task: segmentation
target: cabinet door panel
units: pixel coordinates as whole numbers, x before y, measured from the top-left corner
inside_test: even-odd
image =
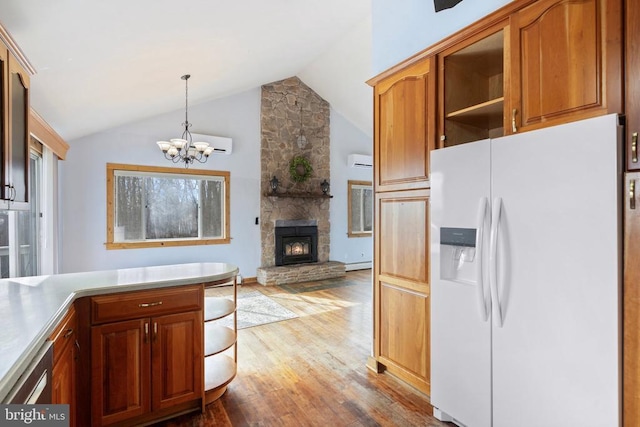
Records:
[[[52,370],[52,404],[69,404],[69,424],[71,427],[75,426],[75,410],[76,390],[75,386],[76,376],[76,358],[75,345],[70,343],[60,355]]]
[[[429,219],[428,215],[429,189],[376,194],[376,231],[374,238],[374,343],[376,359],[385,366],[387,370],[425,393],[429,393],[430,374],[429,369],[429,325],[430,321],[429,302]]]
[[[514,105],[519,130],[527,130],[612,112],[620,112],[621,88],[619,77],[621,64],[620,43],[619,0],[541,0],[518,12],[513,18],[512,65],[514,72]]]
[[[149,335],[145,332],[149,330],[149,319],[136,320],[113,323],[92,327],[91,335],[92,355],[92,408],[93,422],[104,425],[117,422],[149,412],[150,408],[149,392],[150,388],[150,352]]]
[[[53,332],[49,338],[53,343],[52,396],[52,403],[57,404],[69,404],[70,426],[75,426],[76,394],[76,385],[77,349],[76,345],[78,337],[76,312],[74,306],[72,305],[63,319]]]
[[[625,194],[630,196],[624,199],[625,207],[624,254],[625,263],[624,268],[624,288],[623,293],[624,297],[623,332],[623,395],[624,427],[630,427],[640,425],[640,330],[637,325],[640,324],[640,265],[638,261],[640,257],[640,172],[626,174],[625,185]],[[633,192],[633,200],[634,206],[630,203]],[[631,183],[633,183],[634,191],[631,191]]]
[[[429,353],[429,321],[430,317],[428,295],[407,290],[384,282],[380,282],[380,327],[379,356],[383,363],[396,365],[394,366],[402,372],[395,372],[400,376],[404,376],[417,387],[427,392],[423,384],[428,383],[430,375]]]
[[[434,148],[435,128],[435,76],[433,72],[434,58],[428,58],[387,78],[376,86],[374,104],[376,146],[375,151],[375,179],[378,192],[405,188],[424,188],[428,186],[429,172],[429,150]]]
[[[626,70],[626,78],[625,87],[626,91],[625,102],[625,112],[627,120],[627,131],[626,135],[627,143],[627,169],[631,171],[636,170],[640,170],[640,149],[638,137],[640,133],[640,56],[638,53],[638,46],[640,46],[640,2],[637,0],[627,0],[625,11],[626,22],[625,29],[625,40],[626,54],[625,58]]]
[[[401,195],[397,197],[380,198],[378,202],[378,225],[379,255],[379,270],[380,274],[414,282],[427,283],[429,271],[428,266],[428,230],[429,226],[428,209],[428,197]]]
[[[29,136],[29,77],[25,70],[10,55],[9,60],[9,122],[10,126],[9,139],[11,165],[9,182],[11,189],[9,196],[12,208],[23,209],[28,209],[28,194]]]
[[[204,361],[202,332],[203,324],[202,313],[198,311],[158,317],[152,319],[152,354],[153,388],[152,406],[154,410],[160,409],[191,400],[201,398],[203,393],[203,365]]]

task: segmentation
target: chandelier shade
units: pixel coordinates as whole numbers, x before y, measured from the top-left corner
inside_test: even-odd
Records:
[[[185,120],[182,124],[184,128],[181,138],[174,138],[167,141],[157,141],[158,146],[164,154],[165,158],[175,163],[183,162],[186,167],[195,162],[205,163],[214,149],[208,142],[192,142],[192,136],[189,130],[191,124],[188,120],[188,81],[190,75],[182,75],[181,79],[185,81]]]

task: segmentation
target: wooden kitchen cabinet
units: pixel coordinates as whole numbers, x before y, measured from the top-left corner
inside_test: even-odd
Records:
[[[0,208],[8,209],[28,209],[29,185],[28,181],[29,151],[29,117],[30,113],[29,102],[30,78],[27,72],[4,44],[0,42],[0,95],[1,117],[0,123],[1,147],[0,164]]]
[[[374,86],[374,190],[375,194],[374,273],[374,359],[367,364],[377,372],[387,370],[425,393],[429,392],[429,366],[428,217],[429,160],[430,151],[435,148],[436,124],[436,57],[432,55],[416,59],[410,64],[368,81]]]
[[[539,0],[511,15],[511,40],[509,44],[511,63],[511,109],[506,111],[513,123],[508,133],[515,133],[605,114],[622,112],[622,60],[621,41],[622,17],[620,0]]]
[[[29,101],[29,93],[30,81],[29,76],[22,66],[10,54],[9,59],[9,126],[8,154],[9,158],[8,167],[8,177],[6,190],[10,192],[4,196],[9,199],[9,209],[28,209],[29,195],[28,171],[29,163],[29,118],[30,114]]]
[[[367,365],[377,371],[388,370],[424,392],[429,392],[429,326],[430,306],[428,244],[429,152],[434,149],[546,127],[610,113],[623,113],[622,0],[515,0],[467,27],[431,46],[368,81],[374,88],[374,164],[375,220],[373,273],[374,277],[374,359]],[[627,82],[640,67],[636,46],[640,40],[640,2],[628,0],[627,37],[635,42],[627,43]],[[627,91],[628,124],[640,127],[640,78],[636,78]],[[634,133],[628,133],[630,150]]]
[[[182,403],[201,399],[203,394],[203,318],[202,311],[196,312],[192,311],[184,313],[162,316],[151,319],[152,339],[151,361],[152,383],[152,409],[156,410],[168,408]]]
[[[626,0],[625,5],[625,101],[626,127],[626,162],[627,170],[632,171],[640,170],[640,150],[638,136],[640,133],[640,57],[638,50],[640,43],[640,3],[636,0]]]
[[[427,394],[430,392],[430,334],[429,235],[429,190],[412,190],[376,194],[375,214],[377,231],[374,235],[374,355],[379,366],[378,370],[387,370]]]
[[[106,295],[91,298],[92,325],[91,330],[91,389],[92,425],[108,425],[116,423],[140,423],[185,410],[201,408],[203,396],[203,285]]]
[[[624,218],[624,273],[623,306],[623,375],[622,383],[623,389],[623,427],[634,427],[640,425],[640,360],[639,356],[640,350],[640,294],[640,172],[627,173],[625,177]]]
[[[107,425],[145,414],[150,411],[150,362],[149,319],[138,319],[129,321],[111,323],[92,327],[91,332],[92,352],[92,385],[91,389],[92,407],[92,421],[98,425]]]
[[[52,404],[69,404],[69,425],[72,427],[76,425],[75,408],[76,410],[77,352],[77,319],[74,306],[71,306],[64,318],[56,328],[50,339],[53,343],[52,393]]]
[[[388,191],[411,188],[426,188],[429,184],[429,151],[435,147],[435,104],[436,96],[435,73],[435,58],[429,56],[374,83],[374,171],[375,191]]]

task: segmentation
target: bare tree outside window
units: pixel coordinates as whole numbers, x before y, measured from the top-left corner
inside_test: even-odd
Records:
[[[107,164],[108,200],[109,211],[107,248],[118,249],[136,247],[229,243],[228,204],[229,172],[190,170]]]
[[[373,194],[372,183],[369,181],[350,181],[348,183],[348,237],[366,237],[372,235],[373,223]]]

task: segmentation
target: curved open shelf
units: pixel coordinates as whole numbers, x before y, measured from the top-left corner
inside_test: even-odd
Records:
[[[204,297],[204,321],[206,322],[219,319],[224,317],[234,312],[235,310],[235,304],[233,300],[227,298],[221,297]]]
[[[225,354],[219,354],[211,356],[205,357],[205,405],[219,398],[224,392],[228,384],[232,381],[236,374],[236,364],[232,357],[230,357]]]
[[[223,352],[232,346],[236,341],[236,334],[233,329],[213,323],[205,323],[205,356],[211,356]]]

